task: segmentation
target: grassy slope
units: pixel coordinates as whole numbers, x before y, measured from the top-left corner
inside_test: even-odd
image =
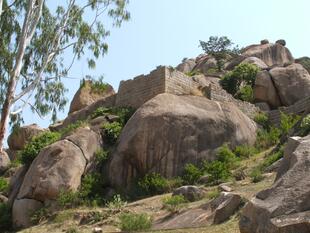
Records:
[[[118,214],[113,214],[96,223],[91,223],[83,225],[78,225],[78,219],[82,216],[86,216],[93,212],[100,212],[104,214],[108,213],[109,210],[105,208],[89,208],[83,207],[81,208],[68,210],[58,213],[57,217],[52,220],[47,221],[43,221],[40,225],[21,231],[23,233],[39,233],[43,232],[54,233],[68,232],[73,233],[89,233],[93,231],[94,227],[101,227],[104,232],[117,232],[121,231],[117,228],[118,222]],[[162,209],[162,198],[171,194],[166,194],[164,195],[156,196],[131,203],[129,203],[123,211],[126,211],[138,213],[146,213],[150,215],[155,219],[168,214],[166,210]],[[154,233],[181,233],[185,232],[192,233],[239,233],[238,224],[238,212],[229,220],[222,224],[205,227],[201,228],[158,231],[147,231]],[[248,200],[256,193],[261,190],[271,186],[275,178],[275,174],[268,174],[263,181],[256,183],[252,183],[249,178],[239,182],[230,182],[229,186],[233,188],[234,192],[238,193]],[[248,173],[253,167],[257,166],[259,162],[263,160],[265,153],[261,153],[241,162],[241,165],[247,167],[245,171]],[[210,200],[206,196],[206,198],[198,202],[191,203],[187,208],[189,208],[200,205]],[[217,187],[205,187],[206,190],[213,190]]]

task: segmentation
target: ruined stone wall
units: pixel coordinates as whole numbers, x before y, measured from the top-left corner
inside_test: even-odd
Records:
[[[144,103],[159,94],[164,93],[169,93],[177,95],[187,94],[191,94],[191,90],[198,87],[199,84],[195,82],[192,78],[174,69],[163,66],[159,66],[156,70],[147,75],[142,75],[135,78],[131,80],[123,81],[120,84],[116,99],[116,106],[130,106],[136,108],[140,107]]]
[[[288,107],[282,107],[276,110],[271,110],[273,111],[268,112],[269,119],[272,124],[277,126],[278,125],[280,124],[281,116],[281,112],[285,113],[286,114],[295,114],[299,115],[304,113],[304,112],[310,108],[310,96],[308,97],[303,99]]]
[[[157,95],[165,92],[165,85],[166,67],[161,66],[147,75],[141,75],[131,80],[121,81],[117,95],[116,100],[116,106],[128,106],[136,108],[140,107],[144,103]]]

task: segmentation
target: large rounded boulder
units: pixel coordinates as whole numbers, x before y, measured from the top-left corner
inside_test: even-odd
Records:
[[[256,57],[262,60],[268,67],[279,66],[285,66],[293,63],[294,59],[292,55],[288,49],[282,45],[278,43],[272,44],[273,43],[269,43],[267,44],[253,45],[246,48],[242,54],[243,56],[248,57]]]
[[[116,186],[124,188],[132,182],[135,177],[142,176],[147,173],[152,172],[159,173],[168,178],[174,177],[182,174],[185,164],[190,163],[197,163],[206,159],[211,160],[215,158],[216,149],[226,142],[230,142],[233,146],[243,144],[254,144],[256,133],[256,124],[231,103],[218,102],[209,100],[203,97],[189,96],[179,96],[168,94],[160,94],[143,105],[138,110],[129,121],[123,130],[116,150],[113,155],[109,168],[109,174],[111,183]]]
[[[275,86],[277,90],[282,103],[286,106],[292,105],[298,101],[307,97],[310,95],[310,76],[306,69],[300,64],[295,63],[286,67],[277,67],[271,70],[270,73]]]
[[[287,233],[291,232],[306,233],[310,232],[310,160],[310,135],[303,138],[296,137],[290,138],[285,149],[284,157],[278,170],[276,181],[271,188],[259,192],[243,209],[239,225],[241,233]]]
[[[15,130],[9,135],[8,140],[8,144],[10,149],[14,151],[18,150],[22,150],[24,147],[32,138],[33,137],[45,131],[46,130],[40,127],[36,124],[30,124],[32,125],[23,126]]]

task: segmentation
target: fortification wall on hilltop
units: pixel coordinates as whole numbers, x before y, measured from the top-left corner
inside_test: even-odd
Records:
[[[169,93],[179,95],[186,94],[190,94],[194,88],[198,88],[199,84],[194,81],[193,79],[182,73],[172,68],[167,67],[163,66],[159,66],[148,75],[142,75],[138,76],[131,80],[123,81],[120,84],[116,99],[116,106],[128,106],[136,108],[140,107],[144,103],[159,94],[164,93]]]

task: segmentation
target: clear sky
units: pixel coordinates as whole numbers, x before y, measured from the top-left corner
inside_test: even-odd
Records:
[[[207,40],[211,36],[227,36],[234,42],[242,47],[254,43],[259,43],[261,39],[267,39],[271,42],[284,38],[294,57],[310,56],[310,30],[308,25],[310,21],[310,0],[305,0],[174,0],[130,0],[129,9],[132,18],[120,28],[111,29],[111,35],[108,39],[109,51],[106,56],[98,61],[96,70],[88,71],[87,63],[83,60],[75,64],[70,75],[79,78],[89,74],[99,76],[104,74],[106,82],[112,84],[116,91],[121,80],[130,79],[138,75],[148,73],[159,65],[169,65],[176,66],[185,57],[195,57],[203,52],[198,46],[200,40]],[[33,115],[30,111],[25,111],[25,125],[35,122],[46,128],[49,124],[50,120],[41,120]],[[79,80],[65,81],[70,91],[66,97],[71,100],[79,85]],[[58,114],[62,120],[67,114],[70,100],[65,113]]]

